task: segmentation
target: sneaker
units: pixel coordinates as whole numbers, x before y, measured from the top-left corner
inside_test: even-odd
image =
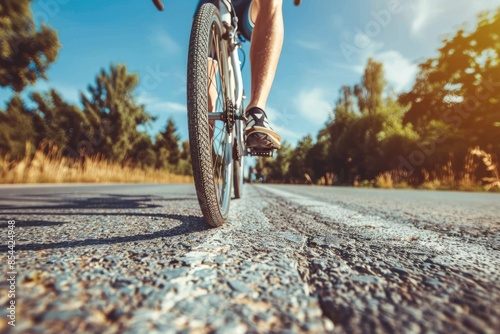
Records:
[[[280,149],[280,136],[275,132],[271,128],[268,121],[267,116],[263,110],[257,107],[253,107],[246,112],[247,121],[245,130],[246,142],[246,146],[249,148]]]

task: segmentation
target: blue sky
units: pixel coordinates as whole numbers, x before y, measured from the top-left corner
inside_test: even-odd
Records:
[[[282,56],[267,108],[273,126],[286,140],[294,145],[306,134],[316,135],[331,113],[340,87],[345,84],[352,85],[360,81],[367,60],[370,56],[384,63],[386,78],[390,86],[398,92],[410,89],[417,71],[417,63],[435,55],[442,39],[466,21],[472,28],[477,13],[483,10],[500,7],[499,0],[312,0],[304,0],[300,8],[293,7],[293,0],[284,0],[285,38]],[[58,59],[47,72],[49,81],[40,81],[32,89],[44,91],[54,87],[70,102],[79,103],[79,91],[85,92],[100,70],[116,63],[126,64],[129,71],[139,73],[141,81],[137,94],[138,100],[146,105],[146,110],[159,118],[147,131],[155,133],[164,127],[168,117],[173,117],[183,139],[187,139],[186,98],[186,60],[191,21],[197,1],[179,0],[164,0],[167,10],[158,13],[150,0],[85,0],[35,0],[32,6],[37,23],[44,22],[57,30],[62,46]],[[0,89],[1,108],[12,94],[10,90]],[[249,78],[248,62],[244,74]],[[245,86],[250,91],[248,78]],[[248,54],[248,42],[244,49]]]

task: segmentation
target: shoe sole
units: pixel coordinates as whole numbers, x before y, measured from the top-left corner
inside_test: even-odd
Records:
[[[280,136],[273,131],[269,129],[262,127],[256,126],[244,132],[247,138],[246,143],[247,148],[259,148],[278,149],[281,147],[280,142]],[[264,135],[263,138],[259,138],[258,134]]]

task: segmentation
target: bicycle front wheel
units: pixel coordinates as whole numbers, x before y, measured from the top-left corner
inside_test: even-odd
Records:
[[[222,38],[224,33],[218,9],[211,2],[201,6],[194,18],[189,46],[187,86],[188,121],[193,173],[198,200],[204,217],[207,223],[212,226],[221,226],[228,216],[231,193],[233,167],[232,162],[233,141],[232,120],[232,104],[231,83],[235,81],[230,78],[227,41]]]

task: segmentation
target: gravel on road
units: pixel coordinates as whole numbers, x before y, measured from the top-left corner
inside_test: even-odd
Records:
[[[8,220],[15,220],[16,262],[16,328],[7,325],[8,284],[4,279],[0,284],[0,331],[39,333],[69,333],[80,332],[103,333],[177,333],[181,332],[210,333],[303,333],[428,332],[445,333],[454,332],[497,333],[500,326],[500,297],[499,196],[480,198],[483,194],[443,195],[440,201],[435,192],[386,192],[352,189],[245,185],[245,198],[233,201],[228,224],[214,230],[203,223],[193,186],[143,185],[103,186],[0,188],[0,227],[6,232]],[[5,259],[1,264],[4,275],[9,270]]]

